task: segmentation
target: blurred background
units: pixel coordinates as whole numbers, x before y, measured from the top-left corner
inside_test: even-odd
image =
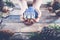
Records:
[[[29,26],[23,25],[25,24],[21,22],[20,18],[21,14],[20,16],[21,11],[20,13],[21,7],[20,5],[22,4],[18,4],[21,2],[18,2],[22,0],[0,0],[0,40],[41,40],[39,39],[44,40],[60,40],[60,0],[43,0],[42,5],[41,3],[40,9],[42,13],[42,15],[39,22],[34,24],[30,26]],[[27,3],[32,3],[33,0],[26,0],[29,2]],[[6,9],[6,7],[7,7],[7,8]],[[6,10],[7,9],[9,10]]]

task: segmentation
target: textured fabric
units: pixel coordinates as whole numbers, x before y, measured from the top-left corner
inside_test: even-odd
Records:
[[[35,11],[33,7],[29,7],[24,13],[23,15],[25,19],[30,18],[28,19],[33,19],[38,17],[38,13]]]

